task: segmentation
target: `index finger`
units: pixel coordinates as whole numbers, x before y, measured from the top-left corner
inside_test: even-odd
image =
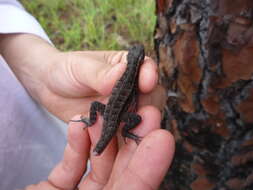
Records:
[[[144,138],[140,145],[139,145],[128,166],[122,174],[117,180],[115,184],[113,189],[117,189],[126,190],[130,189],[133,190],[137,190],[141,189],[150,190],[157,189],[165,175],[171,163],[173,157],[174,151],[174,139],[172,135],[168,131],[160,129],[157,129],[149,134],[148,136]]]
[[[69,123],[68,136],[68,143],[66,147],[62,161],[53,169],[48,178],[49,183],[56,187],[60,189],[73,189],[77,184],[86,170],[86,166],[89,156],[90,145],[90,141],[89,136],[87,130],[83,130],[83,123],[77,123],[71,122]],[[72,119],[76,120],[80,118],[80,116],[76,116]]]
[[[141,92],[146,93],[150,92],[156,87],[158,80],[158,70],[157,65],[154,60],[149,57],[146,56],[142,65],[140,69],[139,80],[139,90],[140,88]]]

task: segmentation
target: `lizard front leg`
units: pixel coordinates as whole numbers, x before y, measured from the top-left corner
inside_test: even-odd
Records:
[[[135,141],[137,145],[138,144],[139,144],[141,140],[141,137],[140,137],[135,134],[130,132],[130,130],[135,128],[141,121],[141,116],[138,115],[138,114],[130,112],[129,114],[128,112],[126,113],[122,116],[122,121],[126,123],[125,124],[123,127],[121,132],[123,137],[125,138],[129,138]]]
[[[104,112],[106,105],[101,103],[97,101],[95,101],[91,103],[90,111],[90,115],[89,118],[84,118],[86,117],[81,116],[80,120],[69,120],[72,122],[82,122],[86,124],[87,126],[91,126],[96,122],[97,118],[97,112],[101,113],[102,116],[104,113]]]

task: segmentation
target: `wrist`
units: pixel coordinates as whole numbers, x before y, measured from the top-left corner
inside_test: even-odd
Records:
[[[42,93],[42,89],[44,86],[44,82],[47,70],[48,65],[52,63],[53,58],[59,51],[51,45],[46,41],[34,35],[30,34],[2,34],[0,37],[0,53],[4,58],[18,79],[22,84],[28,91],[32,97],[39,101],[40,94]]]

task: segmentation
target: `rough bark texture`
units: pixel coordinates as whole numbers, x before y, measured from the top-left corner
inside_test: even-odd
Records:
[[[166,177],[160,189],[175,190],[253,190],[253,184],[253,0],[156,0],[157,6],[157,24],[155,32],[155,45],[161,76],[161,81],[168,91],[168,98],[163,127],[169,129],[174,134],[176,141],[176,154],[171,168]]]

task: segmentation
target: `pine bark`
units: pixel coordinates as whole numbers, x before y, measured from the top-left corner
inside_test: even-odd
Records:
[[[161,82],[167,90],[168,98],[162,126],[172,132],[176,140],[176,151],[173,163],[160,189],[165,190],[253,190],[253,184],[253,0],[156,0],[157,25],[155,31],[155,48],[160,70]]]

